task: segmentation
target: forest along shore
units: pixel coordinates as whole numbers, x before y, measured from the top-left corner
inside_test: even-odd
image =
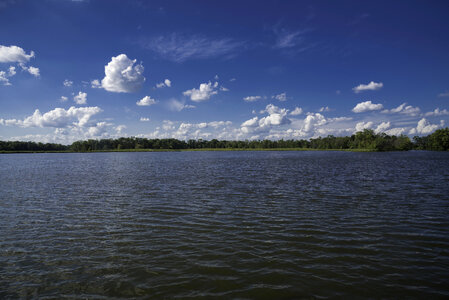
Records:
[[[376,133],[372,130],[366,129],[350,136],[340,137],[331,136],[314,138],[307,140],[276,140],[230,141],[213,139],[209,141],[200,139],[184,141],[175,139],[152,139],[132,137],[124,137],[116,139],[109,139],[77,141],[69,145],[50,143],[39,143],[28,141],[0,141],[0,153],[18,153],[55,152],[59,153],[68,152],[123,152],[146,151],[213,151],[272,150],[283,151],[332,150],[355,151],[393,151],[424,150],[449,151],[449,128],[438,129],[432,134],[422,137],[416,136],[411,140],[407,135],[393,136],[382,133]]]

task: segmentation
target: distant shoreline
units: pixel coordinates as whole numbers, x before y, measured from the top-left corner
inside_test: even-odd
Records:
[[[374,149],[324,149],[302,148],[202,148],[200,149],[136,149],[104,150],[82,151],[0,151],[0,154],[22,154],[45,153],[97,153],[120,152],[206,152],[229,151],[271,151],[269,152],[278,151],[332,151],[355,152],[381,152]],[[390,152],[398,152],[396,151],[387,151]]]

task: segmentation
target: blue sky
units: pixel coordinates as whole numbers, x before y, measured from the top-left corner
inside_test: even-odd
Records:
[[[0,0],[0,140],[27,140],[68,144],[79,139],[135,136],[151,138],[206,139],[302,139],[330,135],[348,135],[365,128],[389,134],[426,135],[449,124],[449,2],[445,1],[95,1],[48,0],[44,1]]]

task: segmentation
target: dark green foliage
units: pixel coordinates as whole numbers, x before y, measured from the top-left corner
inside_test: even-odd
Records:
[[[413,138],[415,145],[415,149],[424,150],[428,150],[445,151],[449,150],[449,129],[447,126],[446,128],[437,130],[433,133],[429,135],[424,137],[420,137],[416,136]]]
[[[175,150],[190,149],[275,149],[283,148],[286,149],[292,148],[315,149],[360,149],[376,151],[401,151],[414,149],[425,150],[449,150],[449,128],[437,130],[429,136],[423,137],[413,137],[413,144],[409,137],[404,135],[398,136],[390,136],[384,133],[377,134],[372,130],[368,129],[358,132],[353,135],[344,137],[337,137],[330,135],[326,137],[313,138],[309,140],[286,140],[230,141],[214,139],[210,141],[200,139],[194,140],[183,141],[175,139],[151,139],[131,137],[127,138],[109,139],[78,141],[69,146],[57,144],[46,144],[30,142],[20,142],[12,141],[6,142],[0,141],[0,151],[20,152],[33,151],[71,151],[75,152],[106,151],[140,149],[171,149]]]
[[[31,142],[13,141],[0,141],[0,151],[9,151],[13,152],[18,151],[31,151],[29,152],[36,151],[64,151],[69,150],[69,146],[61,145],[62,144],[45,143],[47,144]]]

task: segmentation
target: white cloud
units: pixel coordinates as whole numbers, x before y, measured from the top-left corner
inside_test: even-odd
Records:
[[[182,93],[186,96],[190,96],[191,101],[199,102],[209,100],[211,96],[216,94],[219,92],[215,89],[218,87],[218,82],[215,82],[213,85],[210,81],[209,83],[201,83],[199,89],[197,89],[193,88]]]
[[[144,97],[140,100],[135,103],[139,106],[149,106],[155,104],[156,104],[156,100],[151,98],[150,96],[146,96]]]
[[[25,63],[29,61],[35,55],[34,51],[31,51],[30,54],[26,54],[26,53],[21,47],[15,46],[6,46],[0,45],[0,63],[6,63],[10,62]]]
[[[124,129],[128,128],[127,127],[126,125],[119,125],[114,128],[116,130],[117,134],[122,134]]]
[[[3,85],[8,86],[12,85],[9,81],[9,77],[16,75],[16,69],[14,66],[10,66],[7,73],[4,71],[0,71],[0,83],[3,83]]]
[[[169,79],[165,79],[164,82],[158,83],[156,84],[156,88],[172,87],[171,86],[171,81]]]
[[[145,117],[141,117],[140,120],[142,122],[149,122],[150,120],[150,118]]]
[[[371,81],[370,83],[366,84],[361,84],[356,87],[353,88],[353,90],[355,93],[359,93],[368,90],[377,90],[383,87],[383,83],[382,82],[378,83]]]
[[[294,107],[296,108],[291,112],[290,111],[290,115],[293,115],[294,116],[302,114],[303,112],[302,108],[298,107]]]
[[[67,87],[71,87],[73,85],[73,81],[71,81],[67,79],[65,79],[63,83],[64,86]]]
[[[61,96],[60,100],[61,102],[65,102],[68,101],[68,97],[64,96]]]
[[[396,113],[405,114],[413,116],[417,116],[420,112],[420,110],[418,107],[414,107],[410,105],[406,105],[406,103],[403,103],[397,107],[390,110],[383,110],[382,113]]]
[[[276,126],[280,125],[289,124],[291,121],[287,118],[286,117],[286,113],[273,113],[268,116],[264,117],[259,120],[259,126],[261,127],[272,126]]]
[[[423,118],[422,118],[418,123],[416,128],[412,128],[409,132],[409,134],[429,134],[431,133],[440,127],[440,126],[436,124],[431,124],[427,119]]]
[[[32,75],[36,77],[39,77],[40,76],[40,72],[39,68],[38,68],[31,66],[26,69],[31,75]]]
[[[357,132],[359,131],[363,131],[365,129],[371,129],[373,126],[373,122],[369,121],[370,122],[358,122],[355,127],[355,131]]]
[[[383,105],[381,104],[375,104],[370,101],[366,101],[364,102],[359,103],[351,110],[355,113],[360,113],[364,112],[369,111],[379,110],[383,108]]]
[[[9,86],[12,84],[9,81],[7,73],[4,71],[0,71],[0,82],[2,82],[4,86]]]
[[[22,70],[27,72],[36,77],[38,77],[40,76],[40,72],[39,68],[38,68],[31,66],[27,66],[23,63],[19,63],[19,65],[22,69]]]
[[[10,66],[8,69],[8,76],[11,77],[15,75],[16,73],[16,68],[14,66]]]
[[[287,118],[288,110],[284,108],[280,108],[272,104],[268,104],[265,109],[260,113],[267,113],[268,115],[259,119],[257,116],[242,123],[240,129],[240,133],[246,135],[252,135],[257,132],[268,132],[272,129],[280,126],[290,124],[291,120]]]
[[[382,122],[382,123],[378,125],[374,131],[376,132],[374,133],[379,133],[384,132],[391,127],[391,123],[389,122]]]
[[[438,94],[438,97],[449,97],[449,91],[448,91]]]
[[[234,56],[239,49],[243,46],[243,43],[228,38],[216,39],[211,39],[200,35],[188,36],[180,35],[176,33],[172,33],[171,35],[160,36],[145,43],[143,46],[157,53],[164,58],[170,60],[177,62],[183,62],[190,59],[205,59],[223,56],[227,58]]]
[[[285,92],[282,93],[277,95],[272,96],[272,98],[277,99],[277,100],[282,102],[287,100],[287,97]]]
[[[247,102],[252,102],[262,99],[262,97],[260,96],[246,96],[248,97],[244,97],[243,100]]]
[[[305,133],[309,133],[315,129],[315,127],[320,126],[321,126],[327,123],[327,121],[322,114],[318,113],[309,113],[305,119],[304,118],[304,123],[303,128],[302,128]]]
[[[253,118],[246,121],[241,124],[241,127],[254,127],[258,125],[258,118],[257,116]]]
[[[73,101],[74,99],[75,103],[78,103],[76,104],[82,105],[87,103],[87,93],[79,91],[78,95],[74,96]]]
[[[231,78],[229,81],[231,82],[236,81],[236,78]]]
[[[176,111],[183,111],[181,110],[186,109],[195,108],[195,106],[186,104],[182,101],[180,101],[174,98],[172,98],[167,102],[168,108],[169,110]]]
[[[384,131],[387,135],[391,135],[398,136],[404,133],[407,130],[404,128],[394,128]]]
[[[230,90],[229,89],[225,87],[221,86],[220,89],[220,91],[226,92]]]
[[[95,79],[91,81],[91,88],[100,88],[102,87],[100,81],[97,79]]]
[[[32,116],[27,117],[23,120],[9,119],[8,120],[0,119],[0,124],[8,126],[31,127],[53,127],[60,128],[73,126],[84,127],[88,124],[91,117],[103,111],[98,107],[83,107],[77,108],[72,106],[67,110],[60,108],[56,108],[43,114],[42,115],[38,109],[36,109]]]
[[[332,110],[327,106],[325,107],[321,107],[319,110],[319,112],[328,112]]]
[[[102,135],[106,133],[107,126],[109,125],[111,125],[105,122],[99,122],[92,126],[87,129],[86,135],[90,137],[101,137]]]
[[[438,108],[437,108],[433,111],[425,113],[425,116],[436,116],[449,115],[449,111],[445,109],[441,110]]]
[[[140,89],[146,78],[143,75],[144,68],[142,64],[136,64],[136,59],[130,60],[125,54],[121,54],[115,57],[112,57],[111,61],[105,67],[105,76],[101,82],[101,86],[106,90],[112,92],[122,92],[129,93],[134,92]]]
[[[337,117],[333,118],[329,118],[328,121],[331,122],[341,122],[350,121],[354,118],[348,117]]]
[[[277,38],[274,47],[278,49],[291,48],[295,47],[303,43],[304,41],[304,35],[308,30],[289,31],[289,30],[283,28],[279,29],[278,28],[274,28],[274,33],[276,34]]]

